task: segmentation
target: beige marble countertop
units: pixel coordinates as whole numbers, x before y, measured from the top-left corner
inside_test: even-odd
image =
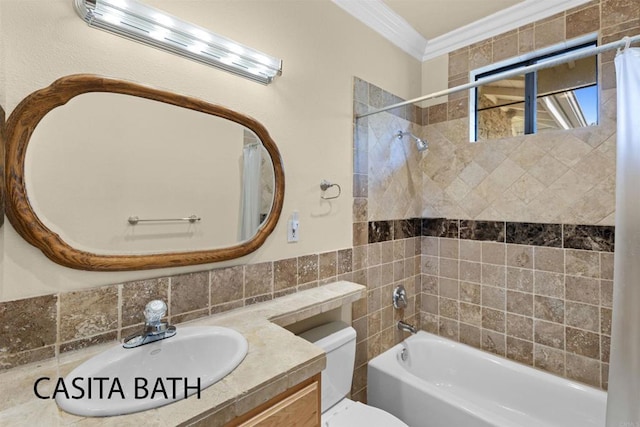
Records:
[[[200,399],[192,397],[158,408],[129,415],[99,418],[87,418],[71,415],[59,409],[53,400],[43,400],[36,397],[33,390],[35,381],[43,376],[53,379],[45,383],[50,388],[39,386],[39,393],[52,392],[57,378],[63,377],[85,360],[113,346],[111,343],[63,354],[57,358],[15,368],[0,374],[0,426],[165,426],[190,425],[205,417],[216,414],[213,419],[207,418],[206,425],[222,425],[236,416],[243,414],[296,384],[320,372],[326,365],[325,355],[321,349],[298,337],[282,327],[340,307],[355,301],[366,295],[364,286],[345,281],[340,281],[326,285],[190,322],[184,326],[218,325],[232,328],[243,334],[249,343],[249,351],[242,363],[222,380],[203,390]]]

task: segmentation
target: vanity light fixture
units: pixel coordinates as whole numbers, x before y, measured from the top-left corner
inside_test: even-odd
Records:
[[[212,66],[231,72],[267,85],[282,72],[282,61],[251,48],[238,43],[135,0],[74,0],[76,10],[82,19],[90,25],[151,46]]]

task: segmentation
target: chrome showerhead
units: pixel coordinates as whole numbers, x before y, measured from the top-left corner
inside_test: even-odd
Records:
[[[409,132],[404,132],[399,130],[397,133],[397,138],[399,139],[403,139],[404,135],[408,135],[416,141],[416,147],[419,152],[422,152],[428,149],[428,142],[416,136]]]
[[[419,152],[420,152],[424,151],[428,149],[428,144],[425,140],[418,138],[416,138],[416,146]]]

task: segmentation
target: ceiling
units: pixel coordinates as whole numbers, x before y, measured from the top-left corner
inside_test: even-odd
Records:
[[[356,18],[420,61],[425,61],[445,54],[461,47],[486,39],[588,2],[589,0],[331,0],[337,5]]]
[[[479,20],[500,11],[523,1],[524,0],[382,0],[385,4],[404,19],[427,40],[438,37]]]

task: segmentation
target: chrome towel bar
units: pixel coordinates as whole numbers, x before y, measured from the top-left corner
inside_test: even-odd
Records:
[[[168,222],[183,221],[187,221],[193,223],[197,222],[201,220],[201,218],[195,215],[191,215],[191,216],[183,218],[156,219],[141,219],[137,216],[129,216],[128,221],[131,225],[135,225],[141,222]]]

